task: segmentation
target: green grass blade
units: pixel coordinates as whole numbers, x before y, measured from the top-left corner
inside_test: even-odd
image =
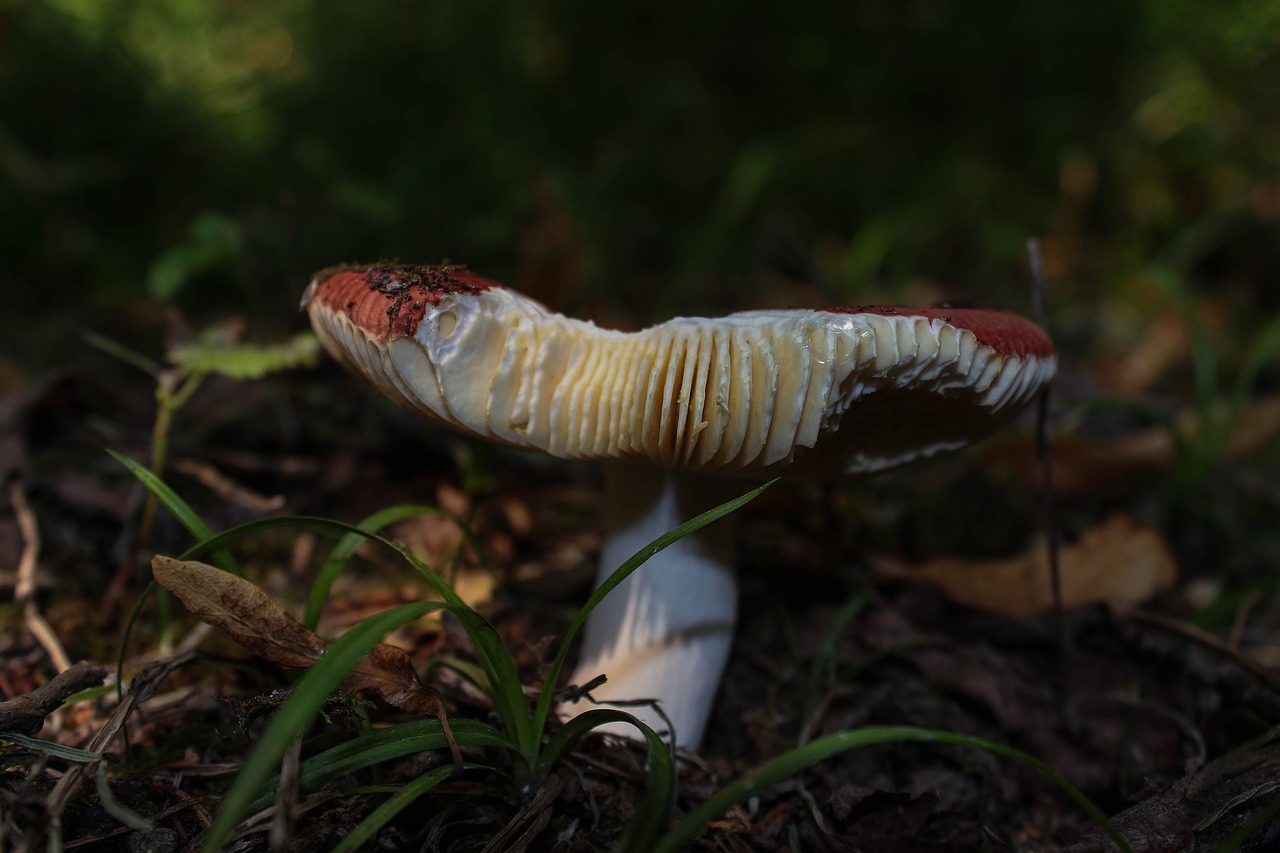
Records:
[[[967,735],[907,727],[870,727],[829,735],[815,740],[805,746],[780,755],[742,777],[694,809],[651,848],[654,853],[675,853],[710,821],[721,816],[733,805],[742,801],[763,787],[774,784],[794,775],[823,760],[846,751],[874,744],[913,742],[933,742],[980,748],[1024,763],[1051,779],[1092,818],[1124,853],[1134,853],[1124,838],[1111,824],[1107,817],[1089,798],[1061,774],[1040,760],[1013,748]]]
[[[1232,388],[1223,439],[1224,445],[1228,442],[1238,423],[1240,415],[1257,382],[1258,377],[1262,371],[1275,357],[1280,348],[1280,314],[1268,322],[1253,340],[1250,350]]]
[[[149,357],[97,332],[87,331],[82,336],[84,341],[91,346],[109,355],[146,373],[155,379],[164,368]]]
[[[334,643],[326,653],[304,676],[267,728],[260,741],[250,753],[222,803],[217,816],[202,845],[202,850],[213,852],[225,849],[236,827],[246,815],[258,789],[273,773],[290,744],[305,730],[332,691],[336,689],[350,669],[387,634],[439,607],[438,602],[422,602],[397,606],[360,622]]]
[[[452,764],[428,772],[407,783],[388,799],[367,816],[333,849],[332,853],[355,853],[403,810],[423,795],[450,778],[453,772]],[[465,764],[464,769],[473,769],[479,765]]]
[[[312,791],[335,779],[385,762],[419,754],[427,750],[448,748],[448,741],[438,720],[432,718],[403,723],[366,733],[339,744],[304,761],[299,770],[299,788],[303,791]],[[462,747],[486,748],[490,747],[513,751],[514,747],[501,733],[483,721],[461,718],[449,720],[456,743]],[[273,776],[255,792],[256,796],[248,811],[252,813],[269,805],[275,798],[274,792],[278,784],[278,778]]]
[[[450,610],[459,621],[478,655],[489,682],[488,694],[503,723],[530,771],[535,767],[541,743],[542,728],[533,726],[529,708],[515,663],[501,637],[489,621],[463,603],[450,588],[449,591],[457,602],[457,607]],[[431,570],[408,551],[400,550],[405,559],[425,572]]]
[[[483,668],[463,659],[453,655],[435,655],[425,663],[421,676],[424,681],[429,681],[435,669],[446,668],[452,670],[470,682],[487,695],[491,692],[488,677]]]
[[[560,674],[572,642],[592,611],[610,592],[654,555],[684,537],[736,510],[750,502],[777,480],[772,480],[716,507],[662,535],[628,559],[598,587],[577,614],[562,640],[556,656],[549,670],[535,710],[532,729],[540,733],[545,727]]]
[[[846,602],[837,613],[830,628],[812,653],[805,684],[806,692],[816,693],[826,674],[832,669],[832,662],[835,657],[838,644],[849,630],[851,625],[867,608],[870,602],[869,596],[865,594],[858,594]]]
[[[380,535],[363,530],[353,525],[327,518],[310,516],[277,516],[248,522],[207,537],[185,551],[178,559],[190,559],[201,552],[220,548],[227,542],[271,529],[295,527],[336,536],[352,534],[381,547],[391,554],[399,556],[421,573],[435,591],[447,603],[465,606],[463,602],[441,576],[402,547]]]
[[[334,582],[341,571],[366,538],[349,532],[339,540],[321,566],[313,582],[302,622],[309,629],[314,630]],[[456,524],[477,555],[483,566],[488,567],[488,563],[478,538],[461,519],[436,507],[424,505],[397,505],[382,509],[370,515],[356,524],[357,529],[375,534],[390,524],[415,516],[428,515],[446,518]]]
[[[1191,335],[1190,350],[1198,434],[1195,449],[1187,463],[1192,467],[1184,476],[1193,480],[1203,475],[1204,467],[1217,443],[1218,424],[1214,416],[1214,407],[1218,394],[1219,371],[1217,361],[1217,352],[1204,319],[1197,309],[1192,292],[1185,282],[1186,265],[1176,264],[1173,268],[1156,266],[1148,270],[1152,282],[1174,305],[1186,321]],[[1197,244],[1196,238],[1180,238],[1178,242],[1191,247]],[[1199,250],[1191,250],[1191,256]]]
[[[539,757],[539,777],[546,776],[559,760],[583,737],[599,727],[613,723],[624,723],[635,727],[644,738],[647,749],[647,784],[634,816],[625,829],[615,850],[621,853],[649,853],[657,835],[668,821],[674,802],[676,786],[676,773],[669,746],[649,727],[632,715],[617,709],[603,708],[585,712],[571,719],[553,735]]]
[[[182,525],[196,540],[211,540],[215,538],[213,530],[197,515],[193,509],[166,484],[143,465],[111,449],[106,452],[126,467]],[[223,549],[213,551],[213,559],[218,567],[233,574],[243,576],[243,572],[230,553]]]
[[[0,732],[0,742],[8,742],[38,754],[58,758],[75,763],[91,764],[104,760],[105,756],[100,753],[65,746],[31,737],[15,732]]]
[[[467,606],[443,578],[409,551],[379,535],[345,523],[323,518],[303,516],[286,516],[256,520],[224,531],[188,549],[177,559],[190,559],[203,550],[218,547],[228,541],[265,530],[283,527],[298,527],[342,535],[350,534],[383,547],[403,560],[422,574],[445,602],[447,610],[457,618],[474,646],[491,686],[489,695],[496,709],[530,767],[535,763],[540,740],[540,731],[531,727],[529,710],[515,665],[499,634],[485,618]]]
[[[118,701],[123,701],[125,689],[124,667],[131,637],[134,626],[141,615],[143,607],[153,591],[157,589],[158,585],[154,580],[150,580],[136,601],[125,624],[117,656],[115,693]]]
[[[616,849],[621,853],[649,853],[657,836],[669,822],[675,804],[676,788],[676,770],[669,746],[649,727],[633,717],[629,721],[644,735],[647,749],[647,784],[634,816],[623,832]]]

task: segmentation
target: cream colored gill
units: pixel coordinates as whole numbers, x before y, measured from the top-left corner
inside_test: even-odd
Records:
[[[474,435],[567,458],[649,460],[672,468],[733,470],[786,464],[799,449],[816,447],[827,434],[839,431],[841,414],[861,396],[911,382],[939,395],[974,386],[964,368],[977,367],[981,406],[1024,400],[1053,369],[1052,359],[1004,359],[966,332],[937,319],[812,311],[756,311],[715,319],[679,318],[632,334],[610,330],[554,313],[512,291],[496,288],[473,294],[447,294],[427,310],[413,337],[394,340],[385,352],[339,314],[326,337],[343,359],[371,378],[390,396],[436,421]]]

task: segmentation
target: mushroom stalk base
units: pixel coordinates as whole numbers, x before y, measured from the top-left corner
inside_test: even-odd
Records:
[[[649,704],[614,704],[636,700],[657,700],[673,726],[679,745],[694,749],[699,747],[728,656],[737,614],[736,565],[736,525],[732,515],[693,533],[653,556],[604,599],[587,621],[580,661],[570,681],[581,686],[604,673],[608,682],[591,694],[602,706],[623,709],[661,733],[669,726]],[[661,535],[739,493],[738,483],[704,479],[683,473],[614,464],[605,471],[607,530],[596,586],[635,553]],[[585,699],[575,704],[564,703],[558,711],[569,718],[598,706]],[[604,732],[638,739],[638,731],[625,723],[603,727]]]

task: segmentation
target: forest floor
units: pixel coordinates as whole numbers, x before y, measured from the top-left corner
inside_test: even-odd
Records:
[[[980,738],[1033,755],[1083,791],[1137,851],[1273,850],[1280,827],[1280,745],[1267,737],[1280,720],[1280,620],[1275,486],[1247,455],[1212,460],[1216,483],[1173,496],[1176,459],[1161,457],[1147,426],[1111,413],[1092,425],[1094,439],[1061,444],[1054,468],[1064,565],[1098,570],[1058,612],[1046,598],[1042,558],[1047,551],[1038,464],[1027,426],[972,452],[885,477],[843,485],[778,484],[744,508],[741,618],[733,654],[702,750],[680,756],[677,818],[762,762],[835,733],[871,726],[913,726]],[[140,533],[145,492],[105,447],[146,463],[152,450],[153,388],[145,374],[106,368],[0,387],[0,459],[7,478],[0,532],[0,651],[0,849],[155,850],[195,850],[219,810],[222,796],[299,673],[265,662],[153,596],[127,631],[153,553],[178,555],[194,541],[164,510]],[[599,545],[601,484],[593,468],[471,448],[371,399],[330,364],[243,383],[210,376],[175,417],[164,479],[216,530],[280,513],[357,521],[382,507],[409,502],[437,505],[467,520],[488,558],[487,571],[450,521],[429,515],[405,519],[389,532],[432,565],[451,565],[455,589],[499,630],[526,687],[540,687],[555,648],[589,591]],[[922,851],[1114,849],[1092,817],[1033,765],[971,746],[888,742],[840,753],[751,794],[687,842],[687,850]],[[608,850],[639,809],[647,772],[643,747],[587,737],[534,788],[516,786],[500,752],[467,751],[487,768],[452,777],[381,828],[365,850]],[[285,785],[280,803],[242,826],[232,849],[330,849],[387,797],[386,790],[450,762],[448,750],[435,750],[341,776],[312,791]],[[77,689],[113,674],[122,651],[126,682],[163,659],[118,735],[100,744],[106,773],[75,775],[73,759],[20,739],[89,750],[118,706],[114,689],[54,709],[31,701],[59,670],[54,650],[99,665]],[[285,609],[298,614],[326,542],[312,531],[274,529],[233,546],[250,579]],[[428,596],[426,585],[392,561],[369,554],[338,577],[318,633],[331,638],[367,615]],[[369,727],[406,719],[405,711],[339,694],[299,743],[303,758]],[[386,639],[408,651],[419,673],[433,660],[473,657],[466,636],[448,616],[418,620]],[[483,694],[444,666],[428,678],[452,719],[496,720]],[[1263,423],[1263,447],[1276,435]]]

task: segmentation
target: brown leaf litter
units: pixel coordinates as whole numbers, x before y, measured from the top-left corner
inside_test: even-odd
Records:
[[[1076,542],[1059,551],[1062,606],[1070,608],[1090,604],[1104,603],[1123,613],[1172,587],[1178,577],[1174,555],[1157,528],[1138,523],[1125,514],[1115,513],[1088,531]],[[912,564],[880,554],[869,557],[872,567],[886,576],[925,582],[940,588],[949,599],[987,611],[1018,617],[1047,612],[1055,606],[1047,545],[1039,544],[1030,551],[1008,559],[979,560],[942,556],[921,564]]]
[[[293,618],[252,582],[198,561],[182,561],[157,554],[152,561],[152,569],[157,582],[178,597],[191,612],[203,621],[225,632],[241,646],[275,664],[286,668],[303,669],[313,666],[329,648],[329,643]],[[347,674],[342,683],[345,689],[372,692],[390,705],[415,715],[434,716],[439,719],[450,744],[456,768],[462,766],[461,756],[450,732],[444,707],[435,693],[421,684],[409,654],[398,647],[383,643],[374,646]]]

